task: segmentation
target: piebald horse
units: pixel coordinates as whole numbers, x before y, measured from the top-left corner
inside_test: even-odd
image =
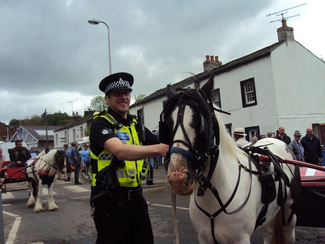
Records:
[[[212,104],[211,93],[213,86],[213,77],[212,75],[201,89],[196,84],[196,89],[187,88],[178,93],[172,86],[167,86],[167,95],[168,99],[160,118],[160,141],[170,145],[167,179],[175,193],[181,195],[191,195],[190,202],[190,217],[201,244],[224,243],[250,243],[250,238],[255,230],[261,228],[265,244],[277,241],[276,238],[284,238],[287,244],[295,242],[295,229],[296,217],[292,209],[296,207],[294,199],[299,187],[295,175],[300,173],[295,167],[285,163],[280,159],[293,159],[293,154],[285,143],[276,139],[263,139],[245,150],[238,147],[227,131],[221,120],[220,114],[221,110]],[[259,162],[259,155],[265,155],[269,157],[269,162]],[[280,241],[276,243],[284,243]]]
[[[55,149],[46,153],[44,149],[40,154],[33,158],[27,161],[27,171],[29,188],[30,194],[29,199],[27,203],[27,207],[29,208],[34,206],[34,212],[43,212],[42,199],[42,195],[43,185],[48,185],[47,208],[49,210],[59,210],[59,207],[55,204],[53,196],[53,182],[56,175],[58,171],[62,172],[64,165],[66,159],[65,152],[61,150],[56,150]]]

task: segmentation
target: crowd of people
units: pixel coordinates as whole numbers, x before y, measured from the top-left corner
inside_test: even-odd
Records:
[[[249,143],[245,138],[247,135],[243,128],[236,128],[233,133],[234,140],[235,140],[237,145],[241,147],[254,144],[260,139],[266,138],[275,138],[280,140],[286,143],[290,148],[294,154],[296,158],[296,160],[305,162],[310,163],[316,165],[320,165],[323,160],[323,155],[320,140],[313,133],[313,128],[306,128],[306,134],[303,138],[299,130],[295,130],[293,137],[293,141],[285,132],[285,128],[281,125],[276,132],[274,137],[272,132],[267,132],[267,135],[262,135],[258,138],[255,134],[251,139]]]

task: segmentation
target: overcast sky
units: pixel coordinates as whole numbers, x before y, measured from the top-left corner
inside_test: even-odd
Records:
[[[306,3],[306,5],[289,10],[284,16],[301,15],[287,19],[287,25],[294,28],[295,39],[320,58],[325,56],[324,12],[325,0],[263,0],[230,0],[226,1],[216,0],[155,0],[131,0],[127,1],[105,0],[58,0],[52,1],[30,0],[1,0],[0,7],[0,121],[8,124],[11,119],[22,119],[36,115],[41,115],[46,109],[48,113],[66,112],[71,116],[72,110],[81,114],[89,105],[92,98],[102,94],[98,88],[99,81],[109,74],[108,49],[108,29],[104,24],[90,25],[87,21],[93,19],[101,20],[107,23],[110,29],[111,56],[113,73],[124,71],[133,74],[135,81],[132,96],[142,94],[148,95],[170,83],[175,83],[191,75],[187,72],[198,73],[203,72],[203,64],[206,55],[219,56],[219,60],[224,64],[238,58],[277,42],[276,29],[282,25],[279,21],[273,23],[269,21],[280,20],[281,16],[272,15],[267,18],[268,14]]]

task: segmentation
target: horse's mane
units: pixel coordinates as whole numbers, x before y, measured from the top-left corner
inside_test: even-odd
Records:
[[[244,153],[243,151],[239,149],[232,137],[230,136],[225,127],[220,114],[219,112],[215,112],[215,115],[217,120],[219,124],[219,128],[220,144],[220,152],[229,152],[230,155],[234,157],[237,157],[238,153],[243,155]]]
[[[56,162],[56,158],[55,156],[57,152],[56,148],[55,150],[52,150],[47,153],[46,154],[44,149],[39,155],[41,160],[39,168],[39,173],[48,174],[50,175],[48,176],[55,175],[56,173],[56,169],[52,167]]]

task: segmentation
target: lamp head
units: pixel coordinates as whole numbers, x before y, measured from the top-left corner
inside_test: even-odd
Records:
[[[88,23],[94,25],[98,25],[99,23],[99,21],[97,20],[88,20]]]

